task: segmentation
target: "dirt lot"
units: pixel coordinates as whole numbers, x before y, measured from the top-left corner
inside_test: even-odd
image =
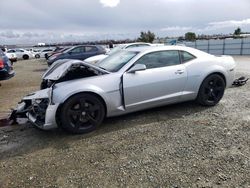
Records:
[[[227,90],[223,99],[215,108],[204,108],[191,102],[153,109],[116,118],[107,119],[97,132],[85,135],[69,135],[59,130],[48,132],[40,131],[28,125],[6,127],[0,128],[0,187],[250,187],[250,83],[240,88],[232,88]],[[40,77],[46,67],[45,63],[41,60],[16,62],[15,69],[17,74],[14,79],[3,82],[0,88],[0,111],[2,116],[26,94],[39,88]],[[250,76],[250,57],[234,57],[239,64],[237,74]]]

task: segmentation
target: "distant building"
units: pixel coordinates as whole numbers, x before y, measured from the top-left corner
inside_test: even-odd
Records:
[[[45,46],[47,44],[43,43],[38,43],[38,46]]]
[[[244,34],[240,34],[241,37],[249,38],[250,37],[250,33],[246,33]]]

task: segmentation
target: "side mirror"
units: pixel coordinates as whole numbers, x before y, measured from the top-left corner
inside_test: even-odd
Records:
[[[134,73],[138,71],[146,70],[146,65],[142,64],[137,64],[133,66],[128,72],[129,73]]]

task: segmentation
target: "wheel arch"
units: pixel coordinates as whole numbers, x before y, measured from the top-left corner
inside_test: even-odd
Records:
[[[198,94],[200,91],[202,84],[206,78],[212,75],[218,75],[222,77],[225,83],[225,87],[227,84],[226,76],[224,75],[225,74],[219,71],[213,71],[215,72],[211,72],[206,75],[202,80],[199,85],[198,90],[196,97],[197,100]]]
[[[56,121],[58,126],[61,126],[61,122],[60,122],[59,118],[58,118],[64,103],[72,97],[79,94],[90,94],[95,96],[99,99],[100,99],[104,106],[105,112],[105,118],[107,115],[107,105],[104,99],[101,95],[91,91],[85,91],[81,92],[78,92],[73,94],[69,96],[61,103],[60,104],[57,109],[56,114]]]
[[[225,77],[224,73],[217,71],[213,72],[212,72],[208,74],[203,78],[202,82],[208,77],[212,75],[215,75],[216,74],[222,77],[225,83],[225,87],[227,84],[226,75]],[[200,86],[201,88],[201,84],[202,84],[201,82]]]

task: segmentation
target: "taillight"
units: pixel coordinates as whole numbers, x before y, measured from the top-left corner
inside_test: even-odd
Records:
[[[4,63],[2,59],[0,59],[0,68],[4,68]]]

